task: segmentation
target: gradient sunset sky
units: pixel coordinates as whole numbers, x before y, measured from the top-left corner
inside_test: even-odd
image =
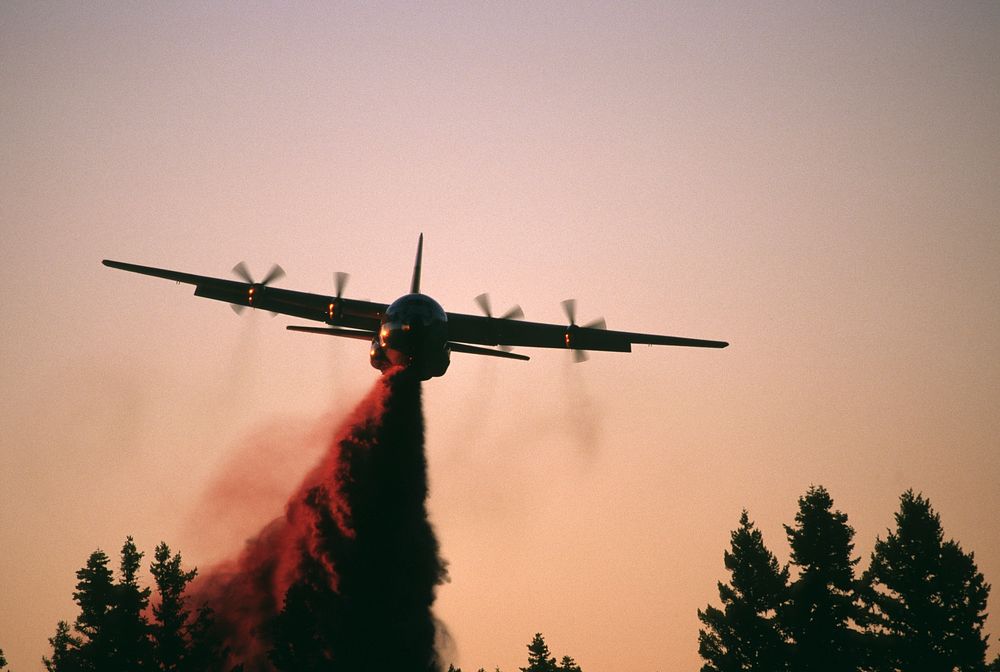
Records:
[[[696,670],[699,607],[715,602],[729,536],[745,506],[782,562],[789,556],[781,524],[793,522],[797,499],[812,484],[825,484],[854,527],[861,570],[908,487],[924,493],[994,587],[1000,585],[1000,4],[993,2],[583,3],[42,3],[0,2],[0,396],[0,644],[16,672],[38,671],[57,620],[74,618],[74,573],[98,546],[115,555],[128,533],[148,555],[161,538],[202,568],[231,553],[263,522],[279,514],[287,492],[317,457],[330,430],[376,380],[364,343],[286,332],[290,318],[234,313],[180,285],[103,268],[103,257],[222,277],[241,259],[261,276],[276,261],[289,273],[280,286],[332,294],[334,271],[352,272],[347,296],[388,302],[407,291],[417,236],[425,233],[423,289],[450,311],[476,312],[473,296],[489,290],[497,313],[518,302],[531,320],[562,322],[559,300],[575,297],[581,322],[603,315],[611,328],[728,340],[726,351],[643,347],[572,366],[566,352],[533,350],[529,364],[455,355],[449,374],[424,386],[432,515],[452,580],[439,590],[436,612],[452,634],[448,660],[467,669],[523,666],[532,633],[543,631],[554,653],[573,655],[587,672]],[[986,626],[1000,634],[1000,612]]]

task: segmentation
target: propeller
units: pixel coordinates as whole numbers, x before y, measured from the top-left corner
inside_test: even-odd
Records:
[[[577,328],[576,319],[576,299],[565,299],[561,304],[569,322],[569,326],[566,333],[566,344],[569,349],[572,337],[572,332]],[[602,316],[592,321],[580,326],[589,329],[607,329],[606,322]],[[573,360],[577,363],[585,361],[589,358],[586,350],[572,349]]]
[[[280,279],[285,276],[285,272],[278,264],[274,264],[266,275],[260,282],[256,282],[250,273],[246,263],[243,260],[233,267],[232,271],[238,278],[251,285],[248,291],[248,299],[252,307],[255,294],[262,288],[275,281]],[[236,304],[229,304],[236,314],[240,314],[247,306]],[[272,312],[272,316],[277,314]]]
[[[475,301],[487,318],[493,319],[490,297],[488,293],[483,293],[475,297]],[[498,319],[521,319],[525,316],[520,306],[515,304],[502,315]],[[500,345],[499,349],[505,352],[509,352],[513,349],[508,345]]]
[[[493,318],[491,307],[490,297],[488,293],[484,293],[475,297],[476,302],[487,318]],[[515,305],[498,318],[501,319],[520,319],[524,317],[523,311],[519,305]]]
[[[334,272],[335,290],[336,291],[335,298],[340,299],[346,286],[346,285],[350,278],[350,274],[345,272]]]
[[[340,300],[343,294],[345,288],[350,277],[350,274],[345,272],[334,272],[335,294],[334,300],[330,302],[326,312],[331,323],[337,317],[342,316],[342,309],[340,306]]]
[[[249,284],[267,285],[285,276],[285,272],[278,264],[274,264],[269,271],[265,278],[258,283],[252,277],[245,262],[241,261],[233,267],[232,271],[238,277]]]

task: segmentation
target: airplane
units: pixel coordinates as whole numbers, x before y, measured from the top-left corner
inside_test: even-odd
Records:
[[[528,356],[507,350],[513,346],[569,349],[578,362],[586,358],[586,351],[630,352],[633,344],[664,345],[713,348],[727,348],[728,342],[608,330],[603,319],[584,325],[576,325],[574,300],[562,302],[568,318],[567,326],[524,321],[520,307],[516,306],[499,317],[493,317],[487,294],[477,295],[476,300],[483,312],[482,316],[446,312],[437,301],[420,291],[423,239],[420,233],[409,293],[388,304],[342,297],[348,274],[336,273],[336,290],[333,296],[295,291],[269,286],[285,274],[276,264],[262,281],[255,282],[242,261],[232,269],[241,281],[216,278],[104,259],[104,266],[194,285],[194,295],[226,302],[238,313],[248,307],[325,323],[326,327],[288,325],[287,330],[371,341],[369,356],[372,367],[384,372],[399,366],[412,370],[424,380],[443,375],[448,369],[452,352],[528,361]]]

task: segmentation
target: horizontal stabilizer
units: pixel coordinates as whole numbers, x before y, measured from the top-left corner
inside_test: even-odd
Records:
[[[449,342],[448,347],[454,352],[489,356],[513,359],[524,361],[528,361],[530,357],[516,353],[473,346],[461,343]]]
[[[290,325],[286,329],[293,331],[326,335],[337,336],[362,340],[371,340],[376,336],[374,332],[333,327],[326,328]]]

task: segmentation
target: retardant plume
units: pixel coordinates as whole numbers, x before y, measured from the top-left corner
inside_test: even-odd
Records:
[[[204,601],[215,610],[220,633],[231,650],[231,663],[243,663],[247,672],[271,670],[384,670],[424,672],[440,670],[434,647],[436,625],[431,613],[436,587],[445,579],[445,570],[426,511],[427,482],[420,381],[402,370],[386,373],[340,429],[323,458],[289,500],[284,517],[274,520],[246,545],[237,559],[209,570],[193,589],[196,602]]]

